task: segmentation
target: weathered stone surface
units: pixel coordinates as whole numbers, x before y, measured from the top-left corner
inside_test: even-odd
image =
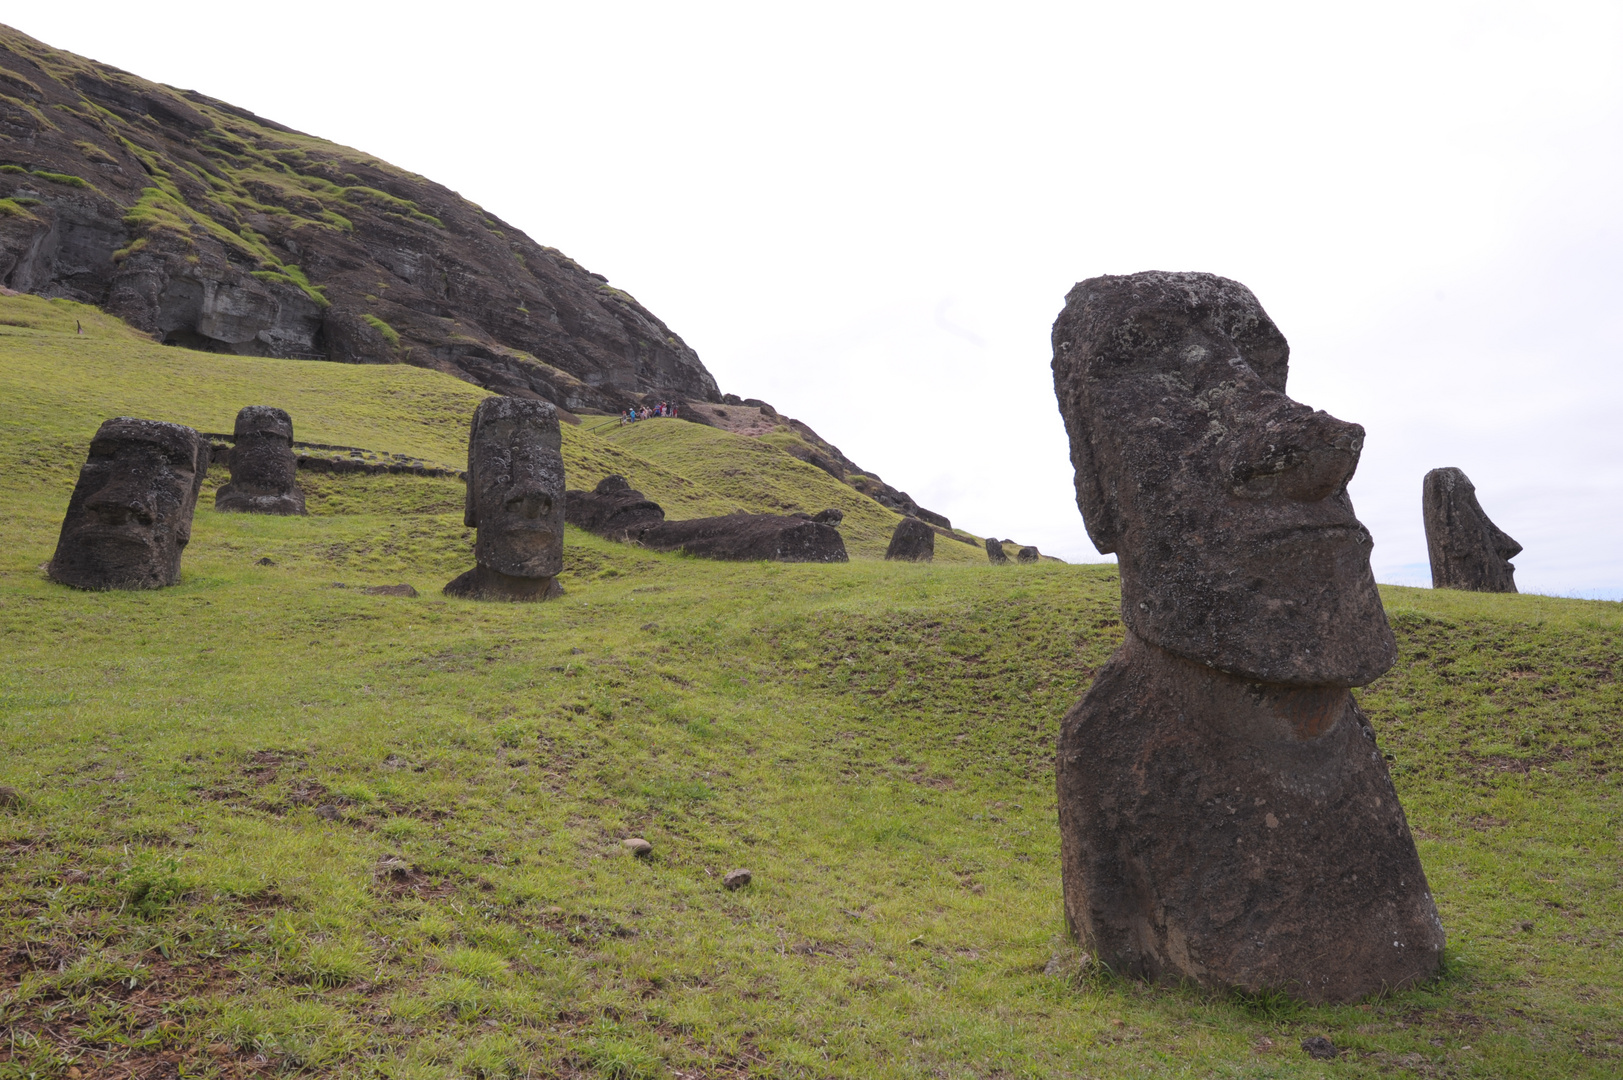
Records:
[[[1089,535],[1099,551],[1119,555],[1124,623],[1146,640],[1228,671],[1271,682],[1355,686],[1370,682],[1395,662],[1395,646],[1369,566],[1370,536],[1355,516],[1345,489],[1362,449],[1363,429],[1297,403],[1284,394],[1289,352],[1285,339],[1244,285],[1208,274],[1148,273],[1091,279],[1073,289],[1053,331],[1055,388],[1070,440],[1077,496]]]
[[[1369,565],[1370,540],[1345,493],[1362,445],[1362,430],[1285,397],[1288,345],[1247,288],[1213,275],[1151,273],[1087,280],[1073,289],[1053,332],[1055,392],[1070,439],[1079,506],[1096,547],[1118,553],[1126,640],[1061,726],[1058,762],[1063,888],[1068,922],[1099,960],[1116,971],[1155,980],[1255,991],[1280,989],[1314,1001],[1342,1001],[1422,980],[1437,971],[1445,936],[1374,734],[1348,690],[1380,675],[1396,657]]]
[[[565,482],[557,413],[551,403],[522,398],[490,397],[479,403],[470,429],[465,524],[478,530],[475,546],[476,567],[446,585],[445,595],[484,600],[543,600],[562,593],[555,576],[562,570]]]
[[[633,538],[644,547],[660,551],[679,551],[692,556],[721,560],[745,561],[762,560],[784,562],[847,562],[848,558],[840,532],[829,525],[791,516],[738,513],[725,516],[667,522],[645,529]]]
[[[266,406],[248,406],[239,411],[235,422],[234,443],[229,456],[231,480],[217,491],[216,510],[285,515],[306,514],[305,498],[295,479],[297,464],[293,449],[293,429],[290,417],[284,410]]]
[[[622,845],[635,856],[646,858],[651,855],[654,846],[644,838],[634,837],[622,841]]]
[[[1430,470],[1423,479],[1423,514],[1434,587],[1487,592],[1515,593],[1514,566],[1509,562],[1523,547],[1494,524],[1480,507],[1473,484],[1461,469],[1450,467]]]
[[[362,592],[367,595],[409,598],[415,598],[419,595],[413,586],[406,584],[398,584],[367,587]],[[520,579],[528,581],[532,579]]]
[[[728,871],[723,877],[722,884],[727,890],[734,891],[751,883],[752,877],[751,870],[739,868]]]
[[[1032,564],[1038,562],[1040,558],[1040,554],[1038,548],[1034,546],[1023,546],[1018,551],[1016,555],[1016,562],[1023,564]]]
[[[837,528],[843,523],[844,511],[837,508],[829,508],[812,515],[812,520],[816,522]]]
[[[990,563],[994,565],[1002,565],[1007,564],[1009,560],[1000,542],[993,538],[987,538],[985,542],[985,548]]]
[[[84,589],[141,589],[168,586],[179,582],[181,555],[190,538],[194,509],[207,467],[208,443],[193,429],[172,423],[123,417],[105,421],[96,432],[67,508],[56,551],[46,571],[54,581]]]
[[[643,493],[631,488],[624,476],[612,475],[601,480],[591,492],[572,490],[566,492],[565,517],[567,523],[606,538],[623,541],[636,538],[644,531],[664,521],[664,511],[658,504],[646,498]]]
[[[894,531],[885,556],[886,560],[919,561],[927,562],[933,560],[935,534],[928,524],[914,517],[903,517]]]

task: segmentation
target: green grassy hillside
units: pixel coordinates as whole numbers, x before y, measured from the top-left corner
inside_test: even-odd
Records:
[[[1102,566],[897,565],[866,557],[840,566],[714,563],[642,551],[569,530],[565,598],[539,606],[446,601],[437,587],[472,563],[454,482],[412,477],[302,477],[317,513],[296,521],[199,511],[181,585],[159,593],[80,593],[42,577],[84,443],[102,417],[133,412],[224,430],[241,403],[283,404],[303,438],[458,462],[477,389],[421,370],[240,359],[157,348],[97,321],[79,338],[61,305],[6,300],[0,342],[0,781],[20,794],[0,815],[0,1077],[331,1075],[669,1077],[1613,1077],[1623,1070],[1623,772],[1619,772],[1623,612],[1618,604],[1385,589],[1401,662],[1361,696],[1388,754],[1450,937],[1447,973],[1433,985],[1354,1006],[1322,1008],[1143,987],[1083,969],[1063,933],[1051,760],[1058,721],[1120,639],[1114,571]],[[565,435],[572,478],[623,471],[677,515],[735,508],[839,505],[844,493],[706,428],[654,424]],[[1310,1061],[1297,1044],[1322,1033],[1346,1050],[1336,1062]],[[886,522],[862,518],[852,548],[871,555]],[[412,582],[419,599],[365,595],[362,585]],[[735,866],[755,874],[737,893],[719,882]],[[654,842],[647,862],[622,849],[630,835]]]
[[[458,469],[465,465],[468,422],[476,405],[488,392],[441,373],[401,366],[360,366],[212,354],[160,346],[92,307],[16,295],[0,298],[0,359],[6,367],[0,402],[8,421],[7,440],[32,468],[70,491],[90,436],[103,419],[120,414],[170,420],[208,431],[230,432],[237,410],[246,404],[275,404],[290,411],[299,440],[406,454]],[[823,472],[762,441],[676,420],[658,420],[620,427],[599,417],[563,429],[566,470],[570,486],[589,488],[609,473],[622,473],[676,519],[735,512],[781,513],[841,508],[847,515],[842,531],[851,555],[881,557],[900,517]],[[460,513],[461,481],[393,477],[358,479],[301,475],[314,514],[360,509],[359,498],[377,514]],[[984,549],[938,537],[937,558],[943,562],[984,563]],[[40,473],[0,476],[0,488],[36,489]],[[210,477],[211,490],[227,478],[221,469]],[[47,517],[58,512],[53,501],[41,504]]]

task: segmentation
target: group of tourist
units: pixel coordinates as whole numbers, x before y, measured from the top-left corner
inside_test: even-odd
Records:
[[[678,404],[662,401],[653,406],[647,406],[640,408],[628,407],[621,416],[621,423],[625,424],[657,417],[667,417],[674,418],[678,416]]]

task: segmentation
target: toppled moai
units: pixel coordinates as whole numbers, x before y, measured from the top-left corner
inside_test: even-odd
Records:
[[[572,490],[566,492],[565,517],[567,523],[606,538],[622,541],[635,540],[644,530],[664,522],[665,514],[661,507],[630,486],[625,476],[611,475],[601,480],[591,492]]]
[[[1350,693],[1390,668],[1397,654],[1368,561],[1372,544],[1346,493],[1364,442],[1364,430],[1286,397],[1289,345],[1250,291],[1236,282],[1204,273],[1144,273],[1091,279],[1074,286],[1052,331],[1055,390],[1070,442],[1078,504],[1095,547],[1118,556],[1125,641],[1062,723],[1057,763],[1063,894],[1068,924],[1098,960],[1119,974],[1251,992],[1282,991],[1312,1001],[1344,1001],[1417,983],[1439,970],[1445,933],[1373,730]]]
[[[840,532],[832,526],[804,517],[741,513],[722,516],[664,522],[641,532],[636,539],[643,547],[659,551],[679,551],[692,556],[720,560],[746,561],[763,560],[781,562],[845,562],[849,559]]]
[[[1033,564],[1038,562],[1040,558],[1040,553],[1037,547],[1033,546],[1023,546],[1018,551],[1016,555],[1016,562],[1022,564]]]
[[[559,424],[555,408],[549,402],[511,397],[490,397],[479,403],[470,429],[465,516],[466,525],[476,529],[475,568],[454,579],[442,590],[449,596],[480,600],[541,601],[563,593],[556,579],[562,568],[565,488]]]
[[[179,581],[181,556],[190,539],[194,511],[208,464],[209,444],[195,429],[172,423],[123,417],[105,421],[95,434],[68,505],[55,553],[46,570],[52,581],[84,589],[146,589],[174,585]]]
[[[305,497],[295,480],[297,463],[293,450],[293,427],[288,413],[281,409],[265,406],[247,406],[237,413],[234,430],[234,444],[229,456],[230,481],[216,492],[216,510],[281,515],[301,515],[306,513]]]
[[[1515,593],[1514,566],[1509,560],[1522,550],[1522,546],[1493,523],[1479,505],[1474,486],[1461,469],[1450,467],[1431,470],[1423,479],[1423,513],[1433,587],[1486,592]]]
[[[887,560],[928,562],[933,560],[935,533],[929,525],[916,517],[904,517],[898,524],[889,543],[885,556]]]
[[[990,563],[994,565],[1002,565],[1007,564],[1009,560],[1001,542],[994,538],[986,538],[985,543],[985,549]]]

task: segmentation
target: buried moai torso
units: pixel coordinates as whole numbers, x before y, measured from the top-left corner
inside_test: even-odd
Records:
[[[57,548],[47,570],[53,581],[85,589],[154,588],[172,585],[179,581],[181,556],[190,539],[193,514],[208,461],[208,444],[196,430],[173,423],[117,417],[102,424],[94,437],[66,511]]]
[[[293,429],[290,417],[284,410],[266,406],[248,406],[240,410],[235,420],[234,445],[229,456],[230,482],[217,490],[216,510],[283,515],[306,514],[304,494],[295,481],[296,459],[292,449]]]
[[[1431,470],[1423,479],[1423,515],[1434,588],[1515,593],[1514,565],[1509,562],[1523,547],[1494,524],[1479,505],[1473,484],[1461,469],[1450,467]]]
[[[1395,647],[1369,567],[1370,540],[1345,493],[1361,449],[1364,431],[1286,397],[1288,345],[1247,288],[1207,274],[1148,273],[1086,280],[1073,289],[1053,331],[1055,389],[1070,440],[1078,503],[1095,546],[1118,555],[1126,640],[1061,727],[1058,768],[1064,894],[1068,920],[1101,962],[1124,974],[1256,991],[1282,990],[1314,1000],[1345,1000],[1426,978],[1439,969],[1443,933],[1404,817],[1371,729],[1347,689],[1371,682],[1395,662]]]
[[[475,548],[476,567],[445,586],[446,595],[493,600],[541,600],[562,594],[555,578],[562,569],[564,514],[564,467],[560,452],[561,438],[556,411],[549,402],[507,397],[486,398],[476,410],[470,432],[465,523],[478,531]]]
[[[914,517],[908,516],[902,518],[894,530],[885,555],[886,560],[929,562],[933,560],[935,532],[928,524]]]

